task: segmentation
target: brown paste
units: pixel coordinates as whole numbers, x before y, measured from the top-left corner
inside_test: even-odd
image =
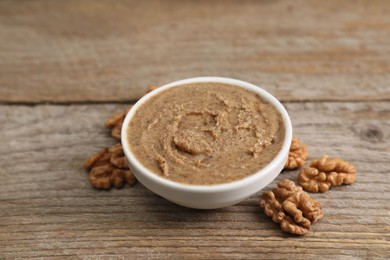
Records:
[[[138,160],[147,168],[156,174],[173,181],[187,184],[202,185],[208,185],[226,183],[241,179],[255,173],[269,163],[275,157],[282,147],[285,131],[281,116],[274,106],[268,103],[255,93],[237,86],[219,83],[193,83],[174,87],[157,94],[138,108],[130,122],[127,134],[130,148]]]

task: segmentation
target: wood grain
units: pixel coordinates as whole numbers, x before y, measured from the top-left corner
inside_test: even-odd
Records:
[[[91,188],[87,181],[86,174],[81,167],[83,160],[90,154],[114,142],[102,125],[104,119],[123,109],[124,105],[76,105],[0,106],[0,207],[0,258],[33,257],[103,259],[141,258],[160,259],[200,259],[232,259],[243,258],[247,259],[314,258],[318,259],[373,258],[390,258],[389,170],[390,152],[390,102],[298,102],[284,104],[292,118],[295,133],[308,145],[311,159],[327,154],[341,157],[352,162],[358,168],[357,183],[353,185],[333,188],[325,194],[313,194],[324,206],[325,218],[314,226],[311,233],[303,237],[295,237],[281,232],[276,224],[263,214],[257,204],[259,193],[237,205],[217,210],[194,210],[177,206],[152,193],[139,184],[132,188],[127,187],[121,190],[101,191]],[[287,177],[296,180],[296,171],[282,173],[278,179]]]
[[[390,0],[272,1],[268,0],[218,1],[124,1],[85,0],[55,1],[46,0],[28,1],[2,0],[0,6],[0,259],[28,258],[137,259],[143,258],[154,259],[362,259],[390,259],[390,33]],[[139,98],[150,84],[159,85],[182,78],[206,75],[226,76],[242,79],[262,86],[283,101],[293,121],[294,133],[308,145],[311,159],[327,154],[351,161],[358,168],[357,183],[350,186],[336,187],[324,194],[312,194],[323,204],[325,216],[305,237],[296,237],[283,233],[258,207],[259,193],[237,205],[217,210],[194,210],[174,205],[144,188],[141,184],[119,190],[101,191],[91,188],[81,164],[86,157],[104,147],[115,143],[103,126],[104,120],[125,107],[126,102]],[[283,172],[268,188],[274,187],[278,179],[287,177],[296,180],[297,171]]]
[[[5,1],[0,1],[0,89],[0,102],[6,103],[21,102],[29,103],[52,102],[100,102],[133,100],[140,97],[148,86],[154,84],[158,85],[188,77],[210,75],[234,77],[261,85],[283,100],[390,100],[390,14],[390,1],[385,0],[365,1],[339,0],[321,1],[213,1],[206,4],[201,1],[105,1],[101,0],[71,1]]]

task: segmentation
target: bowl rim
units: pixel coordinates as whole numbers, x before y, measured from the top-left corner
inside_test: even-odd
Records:
[[[148,93],[138,100],[126,116],[123,123],[121,131],[121,139],[122,145],[126,158],[133,167],[137,168],[138,172],[147,178],[164,186],[167,188],[184,191],[201,192],[218,192],[241,188],[247,186],[268,173],[282,162],[285,163],[285,160],[290,148],[292,137],[292,126],[290,118],[286,110],[279,100],[262,88],[253,84],[240,80],[231,78],[210,76],[203,77],[196,77],[179,80],[164,85]],[[256,172],[242,179],[227,183],[208,185],[197,185],[181,183],[164,178],[154,173],[145,167],[134,155],[130,148],[127,136],[127,130],[130,121],[139,107],[152,97],[170,88],[191,83],[208,83],[223,83],[245,88],[258,94],[267,101],[271,103],[280,113],[285,127],[285,131],[284,140],[282,148],[271,162]]]

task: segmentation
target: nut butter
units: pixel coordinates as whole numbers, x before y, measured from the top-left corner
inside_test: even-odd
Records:
[[[244,178],[257,172],[273,160],[281,149],[283,144],[285,129],[281,115],[275,108],[256,93],[237,86],[221,83],[195,83],[172,87],[154,95],[137,109],[129,124],[127,131],[129,146],[138,161],[155,174],[176,182],[195,185],[212,185],[232,182]]]

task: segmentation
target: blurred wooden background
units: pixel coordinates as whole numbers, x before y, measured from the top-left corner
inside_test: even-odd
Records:
[[[311,1],[307,0],[289,1],[91,1],[12,1],[2,0],[0,7],[0,258],[37,257],[64,258],[145,258],[160,259],[205,258],[209,259],[266,258],[390,258],[390,162],[390,1],[382,0]],[[341,157],[354,163],[358,168],[357,183],[353,186],[333,188],[329,193],[312,195],[324,205],[325,218],[313,227],[313,231],[305,237],[296,237],[285,234],[261,212],[257,204],[260,193],[235,206],[218,210],[202,211],[188,209],[174,205],[148,191],[140,184],[120,190],[100,191],[91,188],[81,165],[86,156],[114,143],[102,125],[105,119],[140,97],[149,85],[158,85],[188,77],[208,75],[233,77],[261,85],[282,101],[291,115],[295,134],[309,146],[310,160],[325,154]],[[296,180],[296,171],[281,173],[278,179],[286,177]]]

